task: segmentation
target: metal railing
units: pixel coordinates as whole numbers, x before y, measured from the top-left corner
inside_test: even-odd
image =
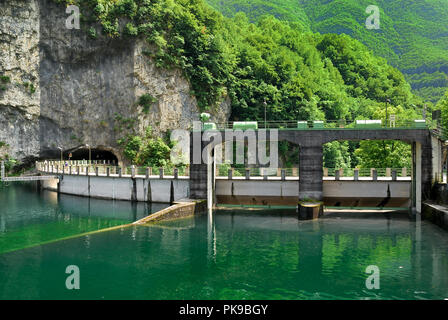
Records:
[[[336,129],[368,130],[369,129],[430,129],[434,131],[434,133],[442,134],[442,130],[435,121],[416,119],[411,120],[405,119],[397,119],[393,121],[377,120],[381,123],[356,123],[360,119],[354,120],[348,120],[342,119],[338,120],[315,120],[293,120],[271,121],[254,121],[246,127],[254,129],[254,123],[258,129],[302,130]],[[242,123],[230,121],[232,122],[215,123],[217,130],[234,129],[234,123]],[[372,120],[364,119],[370,121]]]
[[[375,170],[378,177],[392,177],[393,172],[396,172],[397,177],[412,177],[412,172],[411,168],[324,168],[324,176],[331,177],[335,177],[339,170],[339,177],[354,177],[357,170],[358,177],[373,177]]]
[[[177,167],[152,167],[130,166],[117,166],[108,164],[103,162],[89,163],[89,161],[83,160],[74,160],[70,161],[50,161],[36,162],[36,169],[41,172],[46,173],[62,175],[78,175],[101,176],[123,177],[172,178],[189,177],[189,166]]]
[[[355,180],[359,178],[370,178],[374,179],[381,178],[390,178],[393,180],[397,178],[406,178],[411,179],[412,175],[412,168],[323,168],[323,178],[333,178],[337,179],[344,178],[354,178]],[[216,176],[221,178],[225,177],[232,178],[236,177],[255,178],[263,177],[264,178],[276,177],[285,178],[299,178],[300,176],[299,168],[295,167],[293,168],[260,168],[248,167],[250,168],[240,167],[232,168],[227,164],[217,164]]]

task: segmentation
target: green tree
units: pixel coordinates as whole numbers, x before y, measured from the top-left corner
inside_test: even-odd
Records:
[[[442,116],[442,125],[444,139],[448,139],[448,90],[445,95],[439,102],[437,105],[437,109],[441,110]]]

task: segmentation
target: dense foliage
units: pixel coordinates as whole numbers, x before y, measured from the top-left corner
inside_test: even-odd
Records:
[[[442,124],[443,134],[445,139],[448,140],[448,90],[445,95],[439,102],[437,107],[441,110],[442,114]]]
[[[315,32],[340,34],[344,33],[361,41],[377,54],[385,58],[393,65],[403,71],[415,91],[423,97],[434,102],[440,98],[448,86],[448,4],[446,0],[345,0],[206,0],[214,7],[219,10],[227,16],[233,16],[238,12],[246,12],[253,21],[266,14],[273,15],[282,20],[295,22],[307,29],[308,28]],[[377,5],[380,9],[380,30],[368,30],[365,26],[366,19],[369,14],[365,12],[368,5]]]
[[[131,163],[139,166],[152,167],[171,167],[170,154],[171,148],[162,138],[153,136],[151,127],[148,127],[144,137],[130,134],[118,141],[123,147],[123,154]]]
[[[401,73],[382,58],[377,58],[361,43],[346,35],[309,33],[304,23],[289,23],[278,20],[272,16],[262,16],[255,25],[244,13],[238,13],[232,18],[225,18],[201,0],[54,0],[80,5],[86,32],[97,37],[145,37],[152,48],[144,53],[159,66],[166,68],[177,67],[182,69],[192,85],[192,89],[202,110],[214,109],[226,94],[232,99],[232,120],[264,120],[263,102],[267,103],[267,120],[308,120],[374,118],[384,106],[385,99],[391,99],[391,105],[402,106],[403,114],[415,114],[416,107],[423,103],[411,93],[411,89]],[[356,145],[336,142],[325,148],[325,164],[351,166],[364,162],[358,158],[367,154],[360,152],[355,156]],[[155,152],[141,138],[127,137],[125,154],[136,163],[145,163],[151,155],[164,153],[160,144]],[[149,92],[138,102],[149,110],[152,100]],[[283,1],[292,5],[293,1]]]

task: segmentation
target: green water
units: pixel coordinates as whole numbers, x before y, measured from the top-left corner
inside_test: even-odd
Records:
[[[317,221],[298,221],[295,216],[286,215],[284,211],[254,211],[217,210],[212,217],[206,215],[148,226],[136,226],[92,234],[0,254],[0,299],[443,299],[448,298],[448,233],[425,221],[416,223],[408,220],[405,215],[366,214],[358,215],[340,212]],[[59,201],[31,192],[20,202],[22,195],[15,191],[15,198],[7,197],[7,202],[2,198],[2,212],[14,212],[14,206],[20,204],[22,214],[6,224],[6,235],[11,230],[34,225],[32,216],[50,216],[58,212],[76,211],[79,216],[86,209],[79,199],[60,197]],[[69,290],[64,286],[68,275],[64,272],[68,265],[78,265],[80,272],[80,290]],[[365,271],[368,265],[377,265],[380,271],[380,290],[367,290],[365,283],[368,275]],[[135,219],[135,211],[122,220]],[[107,209],[108,202],[97,205]],[[1,247],[5,247],[3,234]],[[120,218],[112,214],[112,220]]]
[[[110,201],[63,195],[58,198],[57,193],[48,191],[39,191],[36,183],[15,183],[8,186],[0,185],[0,254],[81,234],[108,228],[133,222],[151,213],[168,207],[164,204],[155,204],[151,206],[140,204],[131,205],[131,203],[124,201]]]

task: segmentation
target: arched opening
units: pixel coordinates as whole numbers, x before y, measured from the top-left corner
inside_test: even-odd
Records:
[[[90,160],[95,161],[104,160],[113,163],[117,164],[118,160],[117,156],[111,151],[99,148],[94,148],[82,147],[74,150],[68,150],[63,152],[64,159],[75,160]]]

